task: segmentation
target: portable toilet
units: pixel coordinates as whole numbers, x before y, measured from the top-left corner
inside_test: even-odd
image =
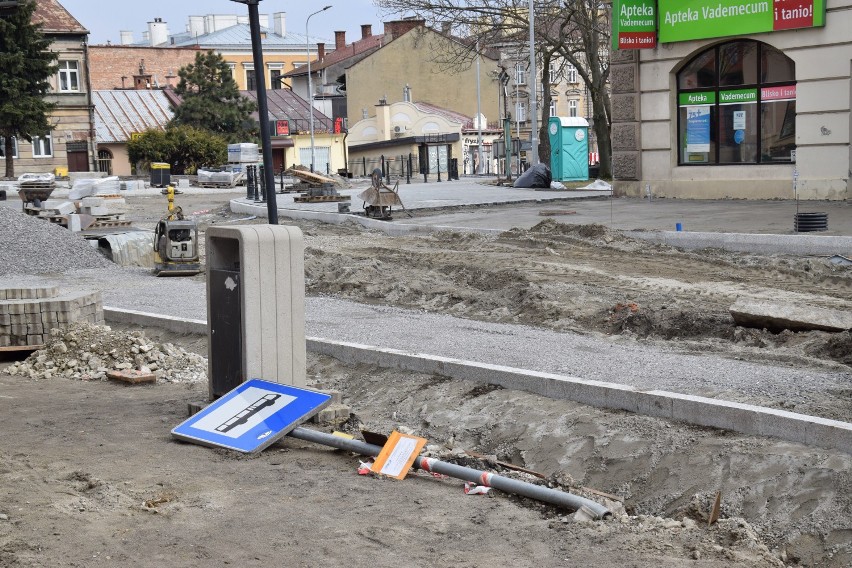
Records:
[[[588,121],[581,117],[550,117],[548,130],[551,149],[551,172],[553,181],[580,181],[589,179]]]

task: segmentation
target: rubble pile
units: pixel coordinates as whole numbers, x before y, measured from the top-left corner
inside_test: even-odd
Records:
[[[170,343],[159,344],[149,339],[140,331],[126,332],[116,331],[107,326],[77,323],[65,329],[51,329],[49,340],[44,348],[36,351],[25,360],[12,365],[6,370],[9,374],[41,379],[60,377],[81,380],[106,380],[108,371],[133,369],[156,375],[158,382],[191,383],[207,381],[207,362],[204,357],[187,351]]]

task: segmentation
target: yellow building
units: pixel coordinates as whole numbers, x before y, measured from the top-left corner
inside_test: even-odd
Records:
[[[173,47],[198,47],[204,50],[211,50],[221,55],[231,68],[240,90],[255,90],[257,73],[254,67],[250,29],[243,16],[190,16],[187,32],[169,37],[168,44]],[[284,12],[272,14],[273,25],[269,28],[267,15],[261,16],[261,41],[263,53],[265,83],[268,89],[273,90],[288,86],[281,76],[297,67],[307,64],[308,58],[315,58],[325,44],[307,41],[304,35],[287,32]],[[158,41],[157,28],[149,25],[149,42]]]
[[[383,46],[346,69],[347,116],[350,125],[374,115],[377,102],[383,100],[390,104],[402,101],[421,101],[472,117],[481,113],[489,124],[499,124],[500,116],[498,108],[496,75],[497,61],[482,55],[478,67],[474,51],[456,39],[425,27],[423,20],[403,20],[385,23],[385,42]],[[451,53],[457,54],[457,64],[452,67],[438,59]],[[477,103],[477,66],[479,71],[479,110]]]

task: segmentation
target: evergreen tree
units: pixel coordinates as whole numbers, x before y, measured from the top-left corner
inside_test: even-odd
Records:
[[[14,177],[13,137],[32,141],[33,136],[46,135],[52,129],[48,117],[55,105],[47,101],[45,96],[50,90],[49,78],[57,72],[57,55],[49,50],[51,41],[43,35],[39,26],[32,23],[32,17],[36,7],[35,0],[22,0],[18,5],[0,11],[0,137],[4,139],[5,177]]]
[[[254,103],[240,94],[238,87],[232,76],[231,70],[220,54],[209,51],[205,53],[197,52],[195,62],[179,70],[180,81],[175,90],[183,99],[182,104],[176,109],[172,124],[179,125],[187,125],[219,134],[232,141],[244,141],[253,137],[255,128],[250,115],[256,108]]]

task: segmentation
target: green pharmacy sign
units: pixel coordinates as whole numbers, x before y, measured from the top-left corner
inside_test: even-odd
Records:
[[[679,106],[696,106],[711,105],[716,102],[716,95],[715,91],[706,91],[704,92],[681,93],[679,96]]]
[[[659,0],[659,42],[664,43],[778,31],[791,29],[821,27],[825,25],[826,0]]]
[[[613,0],[613,19],[612,48],[615,50],[653,48],[657,46],[657,0]]]

